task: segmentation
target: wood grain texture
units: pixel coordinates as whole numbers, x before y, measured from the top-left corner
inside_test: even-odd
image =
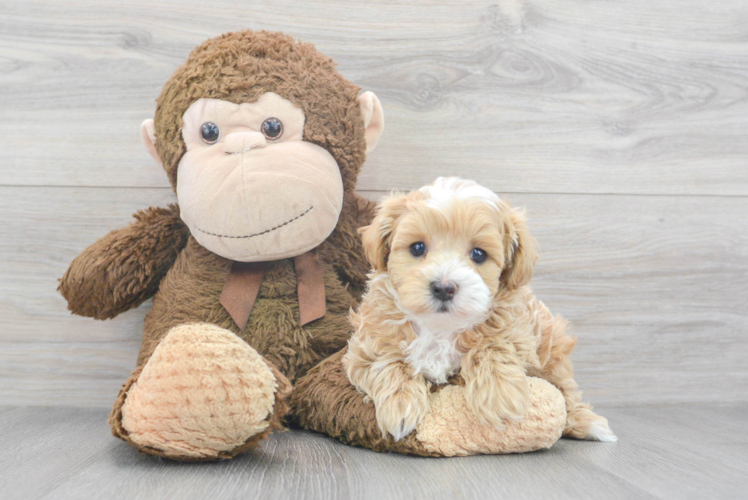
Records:
[[[222,32],[245,28],[281,30],[312,43],[337,60],[344,76],[379,95],[387,116],[387,130],[361,178],[360,189],[415,188],[444,173],[476,178],[503,192],[624,193],[748,195],[747,142],[748,102],[744,84],[748,76],[748,4],[742,0],[722,0],[716,4],[702,0],[630,1],[481,0],[449,1],[418,0],[377,2],[338,0],[308,2],[164,1],[85,1],[5,0],[0,7],[0,129],[7,146],[0,149],[0,185],[168,186],[164,175],[151,165],[138,140],[138,123],[151,115],[159,89],[195,45]]]
[[[105,459],[106,452],[113,443],[106,424],[106,411],[59,408],[16,408],[0,414],[0,446],[4,452],[0,455],[0,488],[3,498],[22,499],[40,498],[57,487],[82,468]]]
[[[579,341],[574,358],[581,386],[591,402],[614,406],[643,403],[705,401],[738,401],[748,399],[748,376],[744,361],[748,352],[748,288],[748,219],[748,198],[723,196],[718,203],[707,197],[600,195],[513,194],[508,197],[514,205],[527,207],[530,228],[542,246],[533,286],[537,295],[555,312],[571,320]],[[175,201],[170,189],[0,187],[0,316],[4,318],[0,351],[0,404],[108,406],[134,365],[147,305],[105,322],[71,316],[55,288],[71,259],[109,230],[127,225],[134,210]],[[384,193],[363,192],[374,200]]]
[[[0,414],[0,487],[6,500],[103,498],[122,499],[262,498],[341,499],[479,498],[556,499],[655,499],[743,498],[748,477],[748,438],[734,430],[743,428],[748,408],[745,403],[737,405],[680,405],[625,408],[601,408],[620,438],[619,443],[597,443],[562,439],[549,450],[530,454],[435,459],[386,454],[342,445],[325,436],[297,430],[272,435],[260,450],[224,463],[182,464],[137,454],[134,449],[108,435],[105,409],[39,408],[16,408]]]
[[[575,356],[579,380],[591,402],[620,407],[631,403],[740,401],[748,398],[748,287],[748,182],[747,3],[742,0],[584,1],[522,0],[296,1],[99,1],[4,0],[0,8],[0,182],[0,404],[108,406],[133,365],[148,304],[106,323],[70,316],[54,287],[70,261],[92,241],[127,223],[133,210],[174,201],[164,173],[154,166],[138,141],[139,122],[151,115],[161,86],[197,43],[223,32],[245,28],[281,30],[312,43],[337,60],[344,76],[379,95],[388,118],[385,134],[362,172],[358,188],[374,199],[390,189],[415,188],[442,174],[474,178],[529,209],[531,227],[543,250],[533,287],[554,312],[568,316],[581,340]]]

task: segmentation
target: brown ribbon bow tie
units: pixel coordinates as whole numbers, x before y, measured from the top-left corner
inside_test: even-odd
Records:
[[[272,262],[234,262],[224,285],[220,298],[220,302],[229,313],[239,328],[244,330],[259,292],[264,275]],[[297,290],[300,314],[300,325],[303,326],[324,316],[326,311],[326,301],[322,267],[315,251],[310,251],[294,258],[294,264],[297,277]]]

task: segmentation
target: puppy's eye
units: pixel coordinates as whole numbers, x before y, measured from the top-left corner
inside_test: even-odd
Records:
[[[423,256],[426,252],[426,247],[425,243],[421,242],[415,242],[417,243],[413,243],[410,247],[410,251],[413,256],[418,257]]]
[[[218,126],[212,122],[204,122],[201,127],[201,136],[203,141],[208,144],[213,144],[218,140],[220,133]]]
[[[262,123],[261,128],[263,134],[266,138],[271,140],[275,140],[281,137],[283,132],[283,125],[281,121],[276,118],[272,117],[267,119]]]
[[[479,248],[474,248],[471,252],[470,257],[472,261],[479,264],[485,261],[487,257],[487,253],[483,250]]]

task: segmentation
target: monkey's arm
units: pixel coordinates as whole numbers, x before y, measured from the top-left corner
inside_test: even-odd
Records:
[[[155,294],[161,280],[173,263],[189,237],[189,231],[179,216],[179,206],[170,204],[168,208],[151,208],[137,212],[134,216],[136,220],[127,227],[113,231],[83,251],[72,263],[60,281],[58,289],[68,302],[68,308],[75,314],[101,319],[110,319],[127,310],[137,306]]]
[[[356,194],[351,202],[346,201],[343,211],[352,214],[348,217],[341,218],[341,224],[331,239],[335,250],[335,256],[330,260],[339,276],[349,285],[349,289],[354,297],[358,300],[364,292],[367,280],[367,273],[371,270],[371,266],[366,259],[358,230],[359,228],[370,224],[374,216],[376,203]]]

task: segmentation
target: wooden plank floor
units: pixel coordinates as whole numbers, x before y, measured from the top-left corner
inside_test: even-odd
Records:
[[[184,464],[141,455],[109,435],[105,409],[22,407],[3,407],[0,412],[0,496],[5,500],[110,498],[114,499],[190,499],[194,498],[249,499],[419,498],[606,499],[658,498],[663,499],[744,498],[748,496],[748,436],[745,432],[748,404],[715,405],[679,405],[597,409],[609,419],[619,438],[619,443],[598,443],[562,439],[548,451],[517,455],[432,459],[377,453],[340,444],[328,437],[305,431],[293,430],[271,436],[261,450],[224,463]]]

